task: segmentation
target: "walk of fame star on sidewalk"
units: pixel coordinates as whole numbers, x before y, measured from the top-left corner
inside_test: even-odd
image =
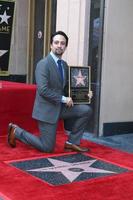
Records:
[[[55,166],[49,167],[44,167],[36,169],[31,169],[26,171],[47,172],[60,172],[71,182],[75,180],[80,174],[84,172],[89,173],[116,173],[111,171],[95,168],[91,167],[92,164],[96,162],[96,160],[83,161],[83,162],[70,163],[62,161],[61,161],[54,159],[48,158],[48,160]]]
[[[125,172],[129,171],[128,169],[100,160],[88,155],[79,153],[74,154],[64,155],[59,156],[55,156],[47,158],[43,158],[32,160],[20,161],[11,163],[11,166],[12,165],[22,170],[27,172],[33,176],[37,177],[46,182],[53,185],[59,185],[66,184],[79,181],[83,181],[95,178],[98,178],[106,176],[116,175]]]

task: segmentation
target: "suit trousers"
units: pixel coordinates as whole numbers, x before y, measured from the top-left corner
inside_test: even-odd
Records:
[[[16,128],[15,133],[15,137],[26,144],[30,145],[39,150],[43,152],[52,152],[54,149],[56,141],[56,131],[58,123],[53,124],[41,121],[38,121],[38,125],[40,133],[40,136],[33,135],[33,134],[19,127]],[[90,118],[92,113],[92,110],[90,106],[88,105],[74,105],[73,107],[69,108],[62,104],[62,108],[60,114],[59,119],[69,120],[73,120],[74,118],[74,122],[72,128],[72,129],[68,137],[68,142],[75,144],[80,145],[80,141],[82,137],[87,124],[88,124]]]

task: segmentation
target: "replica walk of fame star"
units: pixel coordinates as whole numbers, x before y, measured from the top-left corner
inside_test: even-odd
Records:
[[[8,52],[8,50],[0,50],[0,57],[4,55],[4,54]]]
[[[15,0],[7,0],[5,1],[0,1],[0,75],[5,76],[9,75],[8,69],[10,60],[10,52],[11,42],[13,26],[14,15],[15,7]]]
[[[116,175],[125,172],[129,171],[129,170],[101,160],[99,160],[85,154],[78,153],[76,154],[72,154],[46,158],[40,158],[33,160],[20,161],[11,163],[9,164],[27,172],[33,176],[37,177],[52,185],[59,185],[86,180],[105,176]]]
[[[73,75],[73,76],[76,81],[75,86],[77,87],[81,86],[85,86],[86,85],[85,81],[87,78],[87,76],[83,76],[81,70],[80,68],[77,75]]]
[[[4,21],[7,25],[8,23],[8,19],[12,16],[8,16],[5,10],[4,14],[0,15],[1,20],[0,23],[1,25]]]
[[[89,104],[90,103],[90,99],[89,99],[88,95],[91,89],[90,87],[91,83],[90,70],[90,66],[85,66],[87,67],[81,66],[70,66],[69,69],[69,96],[74,100],[72,101],[76,104],[87,103]]]

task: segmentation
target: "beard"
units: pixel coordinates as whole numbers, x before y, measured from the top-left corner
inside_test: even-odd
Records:
[[[64,52],[62,49],[55,49],[55,50],[54,54],[58,56],[62,56]]]

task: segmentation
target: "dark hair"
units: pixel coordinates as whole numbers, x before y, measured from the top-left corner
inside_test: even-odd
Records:
[[[61,35],[64,36],[65,40],[66,38],[66,47],[68,44],[68,36],[62,31],[58,31],[54,33],[51,35],[51,39],[50,42],[52,45],[53,39],[53,37],[57,35]]]

